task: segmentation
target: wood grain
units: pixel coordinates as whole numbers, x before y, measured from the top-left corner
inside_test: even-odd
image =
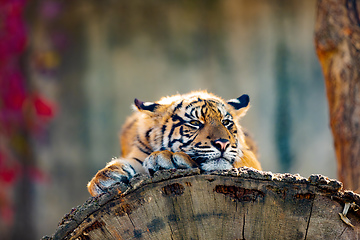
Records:
[[[340,192],[341,185],[338,181],[329,179],[320,175],[312,175],[308,180],[297,175],[283,174],[274,174],[246,168],[226,172],[216,172],[209,174],[200,174],[198,169],[167,171],[161,171],[152,178],[140,175],[130,182],[130,187],[119,186],[108,193],[95,198],[90,198],[84,205],[76,207],[67,215],[63,219],[58,229],[52,237],[46,237],[42,239],[356,239],[360,237],[360,215],[351,208],[348,217],[355,227],[351,228],[341,220],[338,213],[342,212],[345,202],[353,202],[355,207],[360,205],[360,196],[351,192]]]

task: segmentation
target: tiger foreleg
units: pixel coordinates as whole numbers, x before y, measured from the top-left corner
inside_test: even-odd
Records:
[[[154,152],[147,157],[143,163],[143,166],[148,174],[152,176],[156,171],[166,169],[184,169],[198,167],[198,166],[195,161],[192,160],[186,153],[180,152],[176,152],[174,153],[170,151],[166,150],[162,151],[158,151]]]
[[[108,163],[106,167],[97,172],[97,173],[93,178],[88,184],[87,187],[89,192],[92,196],[96,196],[103,193],[107,192],[107,190],[116,184],[120,182],[125,183],[123,184],[128,184],[130,179],[134,176],[136,172],[132,166],[128,163],[121,159],[115,159]]]

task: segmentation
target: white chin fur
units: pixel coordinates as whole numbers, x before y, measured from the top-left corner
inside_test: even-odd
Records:
[[[222,159],[216,159],[214,160],[210,160],[206,162],[201,164],[200,168],[205,171],[223,170],[229,170],[233,167],[231,163],[226,160]]]

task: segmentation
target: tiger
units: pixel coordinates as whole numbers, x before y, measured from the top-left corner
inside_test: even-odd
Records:
[[[152,176],[157,170],[197,168],[204,172],[218,170],[228,170],[245,166],[261,170],[261,166],[254,151],[254,144],[239,124],[239,120],[244,116],[250,107],[248,95],[244,94],[237,98],[227,101],[206,91],[194,91],[183,95],[179,94],[162,98],[155,102],[145,102],[135,99],[133,107],[135,112],[127,118],[120,134],[121,156],[112,160],[94,176],[87,186],[89,192],[93,197],[106,192],[111,187],[120,182],[128,184],[130,179],[137,173],[143,173]]]

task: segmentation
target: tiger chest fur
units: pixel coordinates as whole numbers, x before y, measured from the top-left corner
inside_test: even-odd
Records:
[[[260,164],[251,148],[250,143],[239,124],[239,119],[244,116],[249,108],[249,97],[245,94],[238,98],[227,101],[204,91],[198,91],[187,94],[165,97],[156,102],[143,102],[135,99],[136,111],[129,117],[124,125],[120,136],[122,156],[109,162],[104,169],[100,170],[88,184],[88,189],[91,195],[95,196],[104,192],[113,185],[119,182],[128,183],[129,179],[139,172],[147,173],[151,175],[155,172],[162,169],[187,168],[197,167],[204,171],[223,170],[245,166],[261,170]]]

